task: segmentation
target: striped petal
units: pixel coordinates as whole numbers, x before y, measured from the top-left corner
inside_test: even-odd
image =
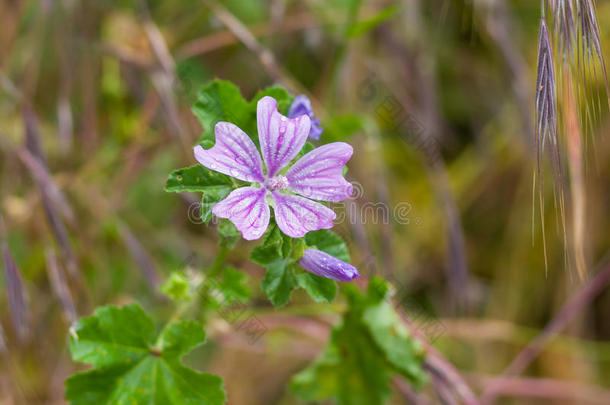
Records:
[[[267,176],[270,178],[274,176],[293,159],[294,159],[303,147],[306,141],[310,130],[311,122],[310,118],[306,114],[295,118],[288,118],[280,114],[277,110],[277,101],[271,97],[267,96],[259,100],[257,106],[257,125],[262,154],[267,170]]]
[[[359,276],[358,270],[353,266],[317,249],[305,249],[303,256],[299,261],[299,264],[306,270],[319,276],[342,282],[348,282]]]
[[[206,150],[200,144],[194,148],[195,157],[200,164],[210,169],[230,176],[240,180],[251,182],[263,182],[264,180],[261,157],[252,140],[238,127],[232,123],[224,122],[220,122],[215,125],[216,144],[211,148]]]
[[[333,210],[319,203],[297,195],[288,195],[277,192],[272,192],[274,204],[275,221],[282,232],[290,237],[297,238],[303,237],[307,232],[322,229],[329,229],[333,227],[333,220],[337,217]]]
[[[286,174],[289,184],[291,190],[301,195],[312,199],[335,202],[344,200],[348,198],[352,195],[353,189],[352,185],[344,179],[342,174],[343,168],[346,163],[351,157],[353,153],[353,148],[348,144],[341,142],[336,142],[321,146],[311,151],[301,158],[290,168]]]
[[[260,238],[264,233],[268,226],[270,218],[270,210],[266,200],[266,191],[264,188],[242,187],[231,192],[226,198],[215,205],[212,209],[213,214],[221,218],[225,218],[230,220],[242,234],[243,238],[247,240],[255,240]]]

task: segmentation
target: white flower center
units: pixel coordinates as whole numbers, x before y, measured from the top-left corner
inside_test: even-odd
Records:
[[[282,190],[288,188],[289,184],[288,179],[284,176],[282,175],[278,175],[268,180],[266,186],[269,191],[275,191]]]

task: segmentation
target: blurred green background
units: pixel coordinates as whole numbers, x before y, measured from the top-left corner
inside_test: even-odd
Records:
[[[0,404],[61,404],[65,378],[80,367],[71,361],[66,347],[69,324],[75,314],[62,298],[62,285],[74,297],[77,315],[89,315],[96,306],[138,301],[161,318],[171,313],[171,305],[157,292],[158,285],[171,271],[189,268],[196,274],[211,264],[217,251],[217,231],[198,222],[192,208],[197,198],[162,191],[169,171],[195,163],[190,149],[202,132],[190,109],[200,88],[213,77],[234,81],[248,100],[259,90],[276,83],[310,96],[324,128],[321,142],[347,141],[355,147],[347,178],[358,183],[356,196],[336,209],[344,214],[337,230],[349,242],[353,260],[365,277],[380,273],[410,302],[406,314],[442,328],[433,343],[479,393],[552,318],[571,295],[582,286],[572,265],[570,237],[565,248],[560,213],[555,207],[550,177],[545,175],[545,234],[548,263],[545,267],[539,206],[533,224],[532,177],[536,169],[533,131],[539,1],[406,0],[402,1],[316,0],[145,1],[7,0],[0,1],[0,196],[2,234],[22,274],[28,316],[21,336],[11,320],[6,277],[0,277],[0,317],[4,347],[0,362]],[[274,311],[258,287],[264,270],[248,261],[249,244],[241,242],[227,261],[249,274],[254,297],[248,309],[265,325],[266,333],[253,344],[236,325],[221,319],[208,325],[209,343],[188,358],[192,366],[223,376],[230,404],[299,404],[286,387],[288,380],[319,353],[343,303],[316,305],[300,292],[289,307]],[[610,404],[610,292],[604,292],[544,349],[523,377],[542,378],[566,390],[509,392],[497,402],[509,404]],[[601,78],[587,84],[602,91],[599,112],[584,136],[586,217],[584,252],[589,276],[610,248],[610,122]],[[599,1],[597,7],[605,55],[610,53],[610,1]],[[65,280],[55,280],[54,263]],[[398,394],[391,403],[405,403]]]

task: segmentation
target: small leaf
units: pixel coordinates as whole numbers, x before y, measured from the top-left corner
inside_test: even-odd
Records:
[[[239,240],[241,238],[241,234],[234,225],[233,223],[226,219],[222,219],[218,227],[218,231],[221,238],[220,244],[227,247],[232,249]]]
[[[421,386],[426,380],[426,375],[421,366],[424,355],[423,347],[417,341],[411,338],[410,334],[401,322],[393,307],[387,301],[383,301],[377,305],[369,307],[363,314],[363,320],[375,342],[385,354],[386,360],[394,366],[401,374],[412,382],[417,387]]]
[[[317,231],[309,232],[305,237],[305,241],[308,246],[325,252],[338,259],[349,263],[350,260],[349,251],[344,241],[336,234],[328,230],[319,230]]]
[[[278,111],[283,115],[287,115],[291,105],[294,99],[283,87],[279,86],[270,86],[263,90],[258,92],[254,98],[252,99],[251,104],[255,111],[257,103],[260,99],[266,96],[270,96],[274,98],[277,102]]]
[[[298,397],[305,401],[322,401],[328,399],[334,399],[338,405],[382,405],[390,394],[389,386],[391,375],[384,358],[371,345],[370,338],[359,320],[357,313],[347,313],[343,323],[332,331],[329,344],[321,356],[314,363],[294,377],[291,383],[291,389]]]
[[[173,171],[169,176],[166,183],[165,191],[170,192],[199,192],[208,193],[220,189],[226,189],[230,190],[233,185],[230,177],[211,170],[201,165],[195,165]]]
[[[397,373],[401,374],[417,387],[421,386],[427,379],[422,367],[424,353],[418,342],[411,337],[391,305],[384,299],[387,295],[387,283],[380,278],[372,278],[365,296],[353,285],[344,285],[342,290],[348,298],[349,308],[340,324],[333,329],[329,343],[322,355],[309,366],[294,377],[291,383],[291,389],[297,396],[305,401],[321,401],[333,398],[339,405],[382,405],[390,395],[389,383],[393,375]]]
[[[247,275],[241,271],[231,267],[225,268],[223,277],[221,281],[215,285],[215,288],[223,295],[225,304],[229,304],[236,301],[243,302],[247,302],[251,296],[251,292],[247,285]]]
[[[223,121],[230,122],[238,126],[252,138],[257,144],[256,129],[256,111],[251,108],[251,104],[246,101],[242,96],[238,88],[231,82],[220,80],[213,80],[204,87],[199,93],[197,101],[193,107],[193,112],[199,120],[204,132],[204,133],[199,143],[205,140],[210,141],[215,141],[214,127],[218,122]]]
[[[335,281],[307,272],[302,272],[297,275],[297,280],[300,287],[306,290],[312,299],[317,302],[324,302],[322,301],[330,302],[336,297],[337,287]]]
[[[288,265],[286,260],[279,257],[265,265],[266,273],[261,285],[261,287],[265,292],[273,305],[277,307],[285,305],[289,301],[291,293],[297,285],[297,281],[292,266]]]
[[[264,240],[262,244],[253,249],[250,257],[252,261],[260,265],[265,266],[273,261],[277,258],[286,258],[290,251],[291,247],[291,239],[282,234],[277,226],[273,225]]]
[[[160,291],[174,301],[188,301],[192,300],[193,296],[190,286],[190,281],[184,273],[180,272],[172,272],[165,282],[160,286]]]
[[[226,401],[220,377],[195,371],[182,365],[180,358],[205,340],[205,334],[202,326],[196,322],[186,321],[170,323],[159,338],[160,347],[153,347],[154,323],[137,303],[119,308],[110,306],[97,309],[93,316],[81,319],[74,325],[70,340],[70,350],[74,360],[90,364],[96,367],[91,370],[74,374],[66,381],[66,399],[73,405],[95,404],[100,405],[120,404],[183,405],[221,405]]]

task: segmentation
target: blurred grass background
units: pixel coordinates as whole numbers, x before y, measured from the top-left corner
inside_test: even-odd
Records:
[[[161,317],[171,312],[170,304],[156,293],[159,282],[172,271],[188,266],[200,272],[213,261],[216,251],[216,230],[193,222],[189,207],[197,200],[162,192],[166,176],[173,169],[195,163],[190,149],[202,132],[190,109],[200,87],[214,77],[234,81],[248,100],[260,89],[276,83],[310,95],[325,130],[322,142],[347,141],[355,146],[348,176],[363,192],[345,205],[339,232],[349,241],[353,259],[366,277],[378,273],[391,279],[399,292],[418,303],[407,314],[441,323],[443,332],[434,344],[480,392],[549,321],[581,285],[567,255],[549,180],[545,182],[545,219],[548,265],[545,269],[539,212],[532,228],[533,121],[539,1],[406,0],[402,1],[316,0],[141,1],[3,0],[0,4],[0,204],[3,235],[20,271],[28,305],[22,331],[14,327],[9,306],[9,277],[0,278],[0,319],[1,323],[0,404],[63,404],[63,380],[77,369],[66,349],[68,327],[75,314],[87,315],[98,305],[138,300]],[[210,343],[189,359],[196,367],[219,373],[225,380],[230,404],[299,404],[285,387],[291,376],[318,354],[342,304],[314,305],[299,293],[290,307],[273,311],[258,287],[264,271],[247,261],[247,243],[229,255],[229,262],[249,274],[255,296],[251,308],[268,330],[254,345],[235,326],[221,320],[209,326]],[[527,370],[525,377],[543,379],[551,386],[518,387],[497,402],[509,404],[610,404],[610,294],[606,290],[555,339]],[[592,275],[610,247],[610,147],[608,110],[604,104],[586,139],[586,264]],[[610,56],[610,1],[599,1],[597,7],[605,54]],[[75,298],[74,312],[62,297],[62,285]],[[603,81],[590,83],[602,89]]]

